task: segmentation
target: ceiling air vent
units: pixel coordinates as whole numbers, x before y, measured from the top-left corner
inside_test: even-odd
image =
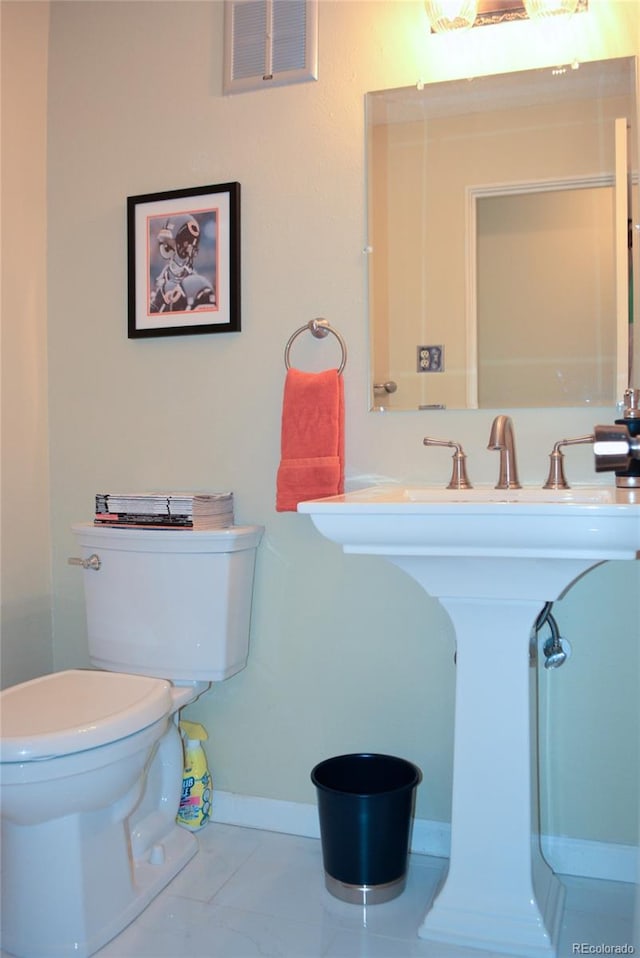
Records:
[[[318,0],[225,0],[224,90],[225,94],[244,92],[274,86],[297,83],[317,79],[318,41]]]

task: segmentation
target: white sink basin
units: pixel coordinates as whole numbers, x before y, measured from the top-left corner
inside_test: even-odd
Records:
[[[531,667],[532,631],[544,603],[556,599],[579,577],[604,560],[637,559],[640,546],[640,502],[604,486],[585,486],[557,492],[535,488],[507,491],[479,487],[466,491],[389,485],[376,486],[334,497],[300,503],[297,511],[309,514],[317,529],[347,552],[382,556],[409,574],[445,607],[455,627],[457,662],[451,853],[447,878],[418,930],[419,937],[460,947],[481,947],[491,952],[535,958],[555,956],[565,890],[543,858],[540,851],[536,745],[537,671]]]
[[[528,487],[518,490],[500,490],[490,487],[460,491],[433,487],[408,487],[384,484],[329,498],[299,503],[298,511],[310,514],[315,525],[323,535],[341,544],[345,552],[387,555],[419,555],[428,556],[592,559],[598,561],[610,559],[635,559],[640,545],[640,503],[616,500],[616,489],[600,486],[585,486],[559,491]]]

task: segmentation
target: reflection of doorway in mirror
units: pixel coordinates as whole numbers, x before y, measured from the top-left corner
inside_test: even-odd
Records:
[[[477,332],[477,405],[481,408],[498,408],[507,396],[512,397],[512,406],[535,406],[542,391],[550,406],[612,405],[616,397],[616,343],[617,335],[613,187],[604,181],[594,185],[580,184],[578,188],[539,190],[481,197],[476,199],[476,280],[475,325]]]

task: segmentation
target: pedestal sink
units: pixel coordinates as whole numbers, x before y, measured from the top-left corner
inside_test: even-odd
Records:
[[[297,511],[308,514],[319,531],[349,553],[380,555],[404,570],[445,607],[455,627],[457,652],[454,765],[450,862],[447,876],[417,933],[422,938],[518,956],[554,956],[563,908],[563,887],[541,855],[538,818],[536,718],[537,696],[535,658],[531,653],[533,625],[545,602],[559,598],[576,579],[604,560],[637,559],[640,546],[640,506],[609,487],[591,486],[562,491],[474,489],[462,491],[391,486],[373,487],[330,498],[300,503]]]

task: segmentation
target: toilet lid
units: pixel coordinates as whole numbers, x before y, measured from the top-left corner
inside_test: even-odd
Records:
[[[150,725],[171,711],[171,685],[166,680],[144,676],[88,670],[68,670],[37,678],[0,691],[0,759],[1,763],[31,761],[69,754],[97,747],[128,736]]]

